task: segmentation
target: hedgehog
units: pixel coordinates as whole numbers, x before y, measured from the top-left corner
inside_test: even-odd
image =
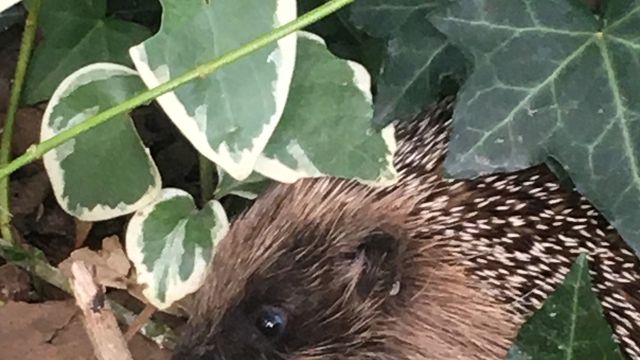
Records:
[[[227,236],[218,244],[207,278],[197,294],[194,311],[176,347],[173,360],[202,360],[279,359],[283,360],[350,359],[378,360],[449,359],[504,359],[521,326],[560,284],[579,255],[587,254],[594,288],[625,359],[640,359],[640,264],[637,257],[599,212],[581,194],[560,185],[557,177],[542,164],[521,171],[483,176],[472,179],[450,179],[444,175],[443,161],[446,155],[455,99],[448,98],[409,120],[394,123],[398,144],[394,159],[399,181],[388,186],[372,186],[357,181],[331,177],[302,179],[292,184],[275,184],[257,198],[253,205],[234,221]]]

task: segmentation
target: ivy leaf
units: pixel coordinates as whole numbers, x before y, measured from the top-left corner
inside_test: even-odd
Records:
[[[417,113],[438,99],[442,82],[446,76],[460,79],[465,77],[467,70],[467,62],[463,55],[436,29],[427,21],[425,12],[415,12],[391,37],[387,43],[387,54],[383,62],[383,68],[377,80],[377,93],[375,101],[374,117],[373,121],[376,126],[383,126],[397,119],[402,119]]]
[[[251,175],[242,181],[237,180],[225,173],[223,169],[217,166],[218,182],[214,193],[215,199],[220,199],[228,195],[235,195],[249,200],[253,200],[269,186],[272,182],[271,180],[255,172],[251,173]]]
[[[525,323],[509,353],[508,359],[512,360],[539,359],[551,360],[588,359],[622,359],[618,345],[614,342],[611,328],[603,315],[603,310],[592,288],[587,259],[585,255],[580,255],[574,265],[559,288],[547,299],[542,307]]]
[[[12,6],[21,0],[11,0],[0,4],[0,32],[4,31],[13,25],[24,20],[25,15],[25,11],[23,7],[19,6]]]
[[[218,201],[210,201],[201,210],[197,210],[192,197],[184,191],[177,189],[165,188],[156,202],[136,212],[128,224],[126,234],[126,247],[128,256],[135,266],[138,283],[146,285],[143,293],[149,302],[160,309],[165,309],[176,301],[197,290],[205,279],[207,266],[212,260],[216,244],[228,232],[229,224],[224,210]]]
[[[370,36],[368,33],[361,29],[361,25],[356,25],[351,19],[351,12],[354,6],[360,5],[360,0],[305,28],[305,30],[320,36],[325,41],[330,52],[340,58],[354,61],[363,65],[374,78],[380,72],[381,64],[383,59],[386,54],[386,39],[382,39]],[[310,11],[326,2],[326,0],[298,0],[299,15]]]
[[[107,12],[122,19],[135,22],[143,25],[155,32],[157,32],[160,25],[162,10],[161,3],[157,0],[109,0],[107,4]]]
[[[448,156],[445,162],[446,172],[456,177],[468,177],[495,172],[519,170],[542,162],[548,157],[552,157],[562,164],[580,191],[604,214],[636,252],[640,253],[640,157],[640,79],[640,39],[636,31],[640,26],[640,0],[608,0],[602,24],[581,1],[569,0],[536,1],[468,0],[454,3],[431,19],[437,28],[474,57],[475,70],[458,98]]]
[[[161,187],[160,175],[148,151],[142,143],[130,117],[126,115],[121,115],[86,132],[45,154],[43,158],[44,165],[58,203],[68,213],[84,221],[99,221],[131,213],[149,203],[159,194]],[[41,130],[41,141],[49,139],[61,132],[143,91],[145,87],[135,71],[121,65],[106,63],[96,63],[78,70],[65,79],[56,90],[46,109]]]
[[[360,64],[337,58],[328,51],[323,40],[316,35],[300,31],[298,41],[298,54],[289,98],[281,121],[255,167],[256,172],[277,181],[289,183],[304,177],[332,176],[359,179],[367,182],[378,183],[393,182],[397,176],[391,160],[396,147],[392,125],[378,132],[371,127],[372,107],[369,74]]]
[[[351,20],[359,27],[375,37],[386,37],[402,26],[412,14],[417,12],[424,13],[425,10],[431,10],[440,5],[443,0],[396,0],[391,2],[387,0],[358,0],[351,5]]]
[[[285,105],[293,72],[296,53],[296,38],[293,34],[261,49],[249,56],[239,60],[198,81],[194,81],[158,98],[159,103],[174,123],[199,152],[222,168],[236,179],[241,180],[249,176],[260,153],[264,148],[280,119]],[[154,37],[132,48],[130,52],[136,67],[147,85],[153,87],[178,76],[198,65],[239,48],[251,40],[296,18],[296,0],[219,0],[213,1],[191,0],[163,0],[164,13],[161,29]]]
[[[448,0],[406,0],[390,2],[375,0],[360,0],[351,6],[351,19],[357,26],[370,34],[384,39],[385,55],[380,73],[376,75],[376,96],[373,122],[378,128],[398,119],[403,119],[413,115],[430,105],[442,95],[445,80],[451,80],[455,83],[466,77],[468,64],[466,59],[450,42],[446,37],[431,25],[426,16]]]
[[[31,104],[48,99],[62,80],[76,70],[91,63],[107,61],[124,65],[131,65],[127,52],[130,47],[151,35],[147,29],[137,24],[113,18],[106,18],[106,0],[58,0],[42,2],[40,25],[45,39],[35,48],[32,60],[29,65],[25,88],[24,103]]]

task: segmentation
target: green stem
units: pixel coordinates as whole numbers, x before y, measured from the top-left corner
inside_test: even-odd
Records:
[[[29,12],[26,21],[14,78],[14,82],[11,93],[2,136],[0,143],[0,167],[4,168],[9,162],[11,154],[13,133],[15,120],[19,104],[27,68],[34,42],[40,10],[41,0],[33,0],[29,8]],[[10,180],[8,176],[0,177],[0,232],[3,238],[10,243],[14,244],[10,223],[11,223],[10,202]]]
[[[201,205],[202,206],[212,199],[215,188],[214,187],[214,172],[213,163],[209,159],[204,156],[200,154],[199,157],[199,171],[200,175]]]
[[[248,55],[271,43],[305,27],[329,15],[355,0],[333,0],[270,32],[255,39],[238,49],[232,51],[220,57],[193,69],[176,78],[135,96],[120,104],[104,111],[75,126],[70,128],[39,144],[30,148],[24,153],[6,166],[0,168],[0,179],[4,178],[23,166],[41,157],[47,152],[73,138],[103,123],[113,117],[127,112],[164,94],[194,79],[203,78],[224,66]]]

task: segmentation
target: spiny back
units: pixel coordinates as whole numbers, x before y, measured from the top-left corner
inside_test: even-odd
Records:
[[[624,354],[630,359],[640,359],[640,261],[603,217],[580,194],[562,189],[555,176],[543,165],[517,172],[480,177],[473,180],[444,179],[442,163],[446,154],[453,107],[453,100],[446,100],[424,116],[397,125],[399,148],[395,159],[401,178],[398,184],[381,192],[409,191],[421,199],[413,214],[416,222],[423,223],[418,237],[445,239],[450,252],[459,256],[459,261],[468,267],[471,276],[486,285],[492,295],[512,308],[515,321],[521,323],[542,305],[544,301],[561,283],[579,254],[587,253],[594,286],[605,313]]]

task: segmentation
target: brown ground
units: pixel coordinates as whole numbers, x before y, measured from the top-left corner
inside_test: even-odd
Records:
[[[80,313],[69,296],[14,266],[8,265],[0,257],[0,360],[7,360],[60,360],[93,359],[91,345],[84,330]],[[91,224],[79,222],[68,215],[57,205],[48,180],[41,163],[37,162],[19,170],[11,176],[12,201],[11,205],[12,223],[18,240],[42,250],[52,265],[57,266],[71,255],[72,251],[82,249],[74,254],[84,259],[91,258],[101,260],[99,255],[88,250],[101,250],[104,238],[113,237],[122,243],[124,227],[127,217]],[[193,150],[177,133],[168,121],[163,121],[162,116],[154,106],[138,109],[134,117],[142,137],[150,148],[162,173],[165,186],[176,186],[195,192],[197,175],[193,171],[198,162]],[[7,30],[0,29],[0,129],[4,122],[23,24],[17,24]],[[38,142],[41,118],[46,103],[29,107],[21,107],[17,116],[12,152],[14,156],[20,155],[31,145]],[[130,342],[130,349],[136,359],[169,359],[169,352],[161,349],[155,344],[138,335]],[[140,302],[128,296],[124,290],[116,294],[119,301],[138,313],[143,308]],[[120,279],[110,279],[117,285]],[[122,268],[122,257],[117,270]],[[171,325],[181,324],[180,320]],[[107,276],[114,273],[107,271]]]
[[[41,303],[10,302],[0,307],[0,354],[2,359],[39,360],[77,360],[94,359],[91,345],[83,327],[80,312],[71,300],[65,301],[48,301]],[[155,345],[138,334],[130,343],[129,347],[135,359],[146,360],[163,360],[171,358],[169,352],[161,350]]]

